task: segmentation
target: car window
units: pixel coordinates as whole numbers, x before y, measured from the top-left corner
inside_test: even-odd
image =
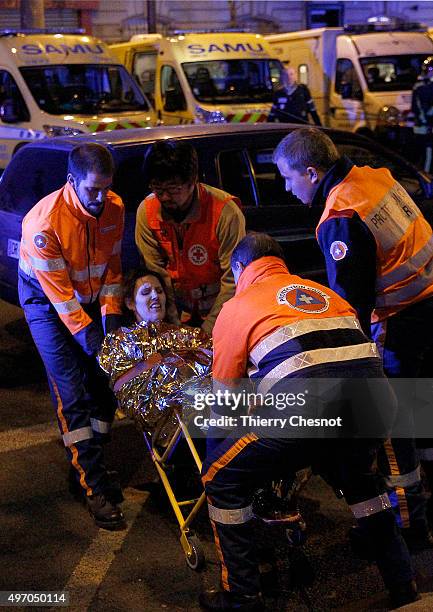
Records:
[[[385,156],[381,151],[375,150],[374,151],[366,147],[359,146],[359,144],[341,144],[335,143],[340,153],[348,156],[355,165],[360,166],[369,166],[375,168],[384,167],[388,168],[395,179],[404,187],[411,197],[415,198],[420,195],[422,189],[417,176],[411,168],[405,164],[400,162],[397,158]]]
[[[6,169],[2,176],[2,188],[0,198],[0,209],[19,214],[26,214],[37,202],[48,194],[60,188],[66,182],[68,152],[64,151],[44,149],[42,154],[40,149],[24,146],[16,154],[13,159],[20,160],[20,163],[11,163]],[[26,175],[26,180],[23,180],[23,168],[33,169]],[[43,155],[43,163],[40,162]]]
[[[261,206],[290,205],[299,203],[298,199],[285,191],[285,185],[276,165],[272,163],[273,148],[255,148],[220,152],[218,158],[221,188],[241,198],[242,203],[247,206],[255,206],[258,202]]]
[[[233,150],[221,152],[218,156],[217,162],[220,178],[220,187],[229,193],[239,198],[244,206],[255,206],[256,202],[251,175],[248,158],[243,150]]]
[[[299,202],[297,198],[285,191],[285,181],[281,176],[276,165],[272,162],[273,149],[256,149],[249,152],[250,157],[253,168],[259,196],[259,201],[261,205],[292,205]]]

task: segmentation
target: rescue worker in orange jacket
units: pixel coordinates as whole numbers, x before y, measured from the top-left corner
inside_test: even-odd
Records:
[[[95,358],[105,333],[116,328],[121,310],[121,264],[120,257],[124,220],[124,208],[121,199],[110,190],[114,169],[112,157],[107,148],[97,144],[83,144],[76,147],[70,152],[66,184],[59,190],[46,196],[31,209],[23,220],[19,267],[19,299],[35,343],[46,368],[52,398],[70,465],[70,487],[75,492],[81,492],[97,525],[107,529],[116,529],[124,526],[124,517],[117,503],[122,500],[121,491],[107,472],[103,459],[103,444],[107,441],[115,409],[115,401]]]
[[[210,334],[217,316],[224,302],[234,294],[234,283],[230,268],[230,256],[233,249],[245,233],[245,220],[237,199],[226,192],[198,182],[198,162],[196,150],[188,143],[167,140],[153,144],[145,156],[145,175],[152,193],[140,204],[137,213],[135,238],[138,248],[148,269],[159,273],[164,279],[167,289],[167,311],[170,322],[179,324],[179,311],[183,322],[201,326],[204,331]]]
[[[373,337],[383,357],[385,373],[391,377],[415,378],[419,372],[424,355],[433,345],[433,236],[431,227],[409,195],[386,168],[356,167],[347,157],[341,157],[329,137],[316,128],[301,128],[286,136],[274,152],[274,160],[286,182],[286,189],[299,198],[303,204],[324,207],[317,229],[317,239],[325,257],[329,286],[355,307],[365,333]],[[411,434],[412,404],[400,395],[400,418],[407,418],[407,437],[399,437],[385,443],[386,455],[382,467],[390,487],[394,487],[405,537],[414,548],[433,545],[425,515],[425,498],[420,479],[419,461]],[[425,465],[431,486],[433,486],[433,464],[429,461]]]
[[[416,600],[416,588],[407,547],[399,532],[383,481],[374,471],[375,451],[380,441],[372,439],[341,440],[337,427],[333,435],[322,429],[313,431],[297,426],[301,417],[332,415],[339,413],[344,424],[354,415],[362,414],[361,436],[380,413],[387,424],[370,430],[374,437],[384,435],[394,415],[395,399],[385,376],[376,347],[363,333],[353,308],[333,291],[312,281],[291,274],[285,265],[281,248],[272,238],[263,234],[249,234],[236,247],[232,256],[232,269],[237,286],[235,296],[224,305],[213,330],[214,354],[213,377],[216,391],[241,389],[240,382],[248,374],[263,405],[259,407],[249,398],[250,406],[257,406],[243,430],[234,432],[207,457],[202,470],[202,478],[208,499],[209,511],[221,564],[222,591],[208,591],[201,594],[200,603],[207,610],[258,611],[264,609],[260,594],[258,566],[254,556],[252,500],[254,489],[267,479],[278,479],[313,462],[321,468],[325,462],[338,476],[338,484],[358,523],[369,557],[376,562],[395,607]],[[272,417],[292,417],[294,422],[277,429],[272,427]],[[303,398],[293,404],[297,389],[303,389]],[[284,396],[288,402],[283,406],[272,405],[272,398],[282,403]],[[233,419],[237,413],[228,406]]]

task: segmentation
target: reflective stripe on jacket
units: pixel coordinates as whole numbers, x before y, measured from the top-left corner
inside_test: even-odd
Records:
[[[260,380],[260,392],[266,393],[276,380],[297,375],[314,376],[315,366],[326,367],[330,364],[342,364],[342,372],[347,366],[348,362],[374,358],[380,365],[380,360],[374,343],[369,342],[361,329],[354,310],[349,304],[334,292],[312,281],[290,274],[282,261],[275,257],[264,257],[249,264],[240,277],[235,297],[224,304],[213,330],[214,352],[213,376],[215,381],[225,384],[231,384],[248,373],[250,378]]]
[[[112,192],[108,192],[103,211],[98,218],[91,215],[84,209],[78,199],[72,186],[67,183],[63,188],[47,196],[34,206],[24,218],[23,224],[19,267],[28,275],[38,280],[44,293],[52,303],[63,322],[74,335],[92,322],[81,306],[99,300],[102,316],[121,313],[121,265],[120,256],[124,222],[124,208],[121,199]]]
[[[166,268],[171,277],[176,297],[186,311],[206,314],[210,310],[220,290],[220,281],[222,274],[219,258],[219,249],[220,245],[216,233],[217,226],[222,211],[227,202],[232,201],[238,202],[235,197],[221,190],[199,183],[198,188],[198,198],[199,207],[197,219],[189,223],[177,223],[163,220],[161,213],[161,203],[153,193],[144,200],[147,222],[149,227],[155,236],[166,260]]]
[[[377,272],[375,309],[372,315],[373,322],[387,318],[407,306],[433,294],[433,234],[430,226],[410,196],[385,168],[375,169],[366,166],[361,168],[354,166],[343,180],[332,189],[327,198],[325,208],[317,228],[328,219],[334,217],[352,217],[356,212],[370,230],[376,242]]]

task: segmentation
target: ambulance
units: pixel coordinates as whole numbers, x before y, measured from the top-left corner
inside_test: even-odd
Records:
[[[269,47],[262,35],[242,32],[202,32],[198,33],[183,33],[165,38],[159,34],[136,35],[128,42],[111,45],[111,49],[139,82],[144,92],[153,103],[161,124],[246,122],[253,123],[265,121],[272,105],[273,92],[279,85],[282,66],[279,60],[273,58]]]
[[[45,30],[19,31],[0,31],[0,169],[4,169],[14,153],[23,144],[49,136],[64,136],[154,125],[156,121],[155,114],[148,101],[130,74],[109,51],[108,46],[98,39],[81,34],[49,33]]]
[[[386,19],[378,19],[370,23],[339,28],[323,28],[265,36],[275,56],[296,69],[299,82],[306,84],[309,88],[324,126],[359,132],[369,136],[389,133],[402,128],[412,128],[410,113],[412,90],[424,59],[433,53],[433,42],[424,31],[418,31],[419,24],[394,24]]]

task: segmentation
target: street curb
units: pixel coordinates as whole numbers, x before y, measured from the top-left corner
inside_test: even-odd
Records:
[[[421,596],[421,600],[412,603],[402,607],[398,608],[398,610],[406,611],[431,612],[433,609],[433,593],[429,592],[430,593],[420,593]]]

